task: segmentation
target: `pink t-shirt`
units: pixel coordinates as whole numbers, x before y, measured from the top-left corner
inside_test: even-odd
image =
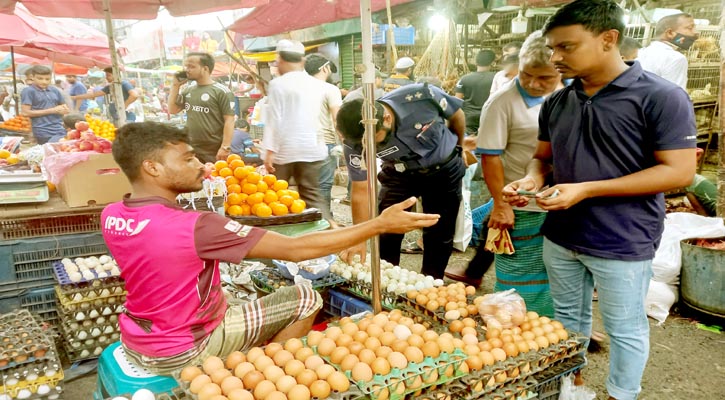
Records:
[[[166,357],[180,354],[202,343],[205,339],[223,319],[227,306],[220,283],[219,260],[239,263],[264,234],[264,230],[244,225],[211,212],[185,211],[162,197],[131,199],[127,195],[122,202],[111,204],[104,209],[101,218],[103,235],[111,253],[118,263],[127,291],[126,312],[118,317],[124,345],[141,354],[152,357]]]

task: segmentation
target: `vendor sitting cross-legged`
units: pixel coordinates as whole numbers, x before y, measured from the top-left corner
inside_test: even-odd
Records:
[[[205,174],[204,166],[196,157],[184,130],[158,123],[146,122],[128,124],[118,130],[113,146],[113,156],[131,183],[132,191],[120,202],[107,206],[102,213],[103,236],[118,264],[128,292],[124,312],[119,318],[122,345],[131,361],[156,373],[166,373],[212,356],[224,357],[235,350],[244,350],[268,341],[282,341],[307,334],[322,303],[321,297],[308,284],[282,288],[269,296],[241,305],[227,305],[220,283],[219,261],[239,263],[245,258],[277,258],[295,261],[316,258],[340,251],[381,233],[401,233],[433,225],[439,220],[437,215],[411,213],[404,210],[414,205],[416,199],[410,198],[383,211],[378,218],[351,227],[290,238],[276,233],[245,225],[214,213],[183,210],[175,204],[177,194],[201,190]]]

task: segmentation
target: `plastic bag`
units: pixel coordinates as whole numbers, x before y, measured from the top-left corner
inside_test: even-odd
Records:
[[[561,377],[561,386],[558,400],[592,400],[596,399],[596,392],[586,386],[580,385],[581,386],[574,385],[574,380],[573,373],[565,376]]]
[[[477,305],[478,310],[488,329],[508,329],[518,326],[525,321],[527,312],[526,305],[523,299],[514,289],[488,294],[479,299]]]
[[[678,299],[677,286],[660,282],[651,279],[645,301],[645,309],[648,316],[657,320],[660,324],[664,322],[669,314],[669,311],[672,306]]]
[[[472,215],[469,203],[470,197],[470,191],[466,189],[462,189],[462,198],[459,207],[453,239],[453,248],[460,251],[464,252],[468,246],[471,240],[473,231],[473,224]]]
[[[79,163],[86,161],[93,152],[85,151],[68,152],[61,149],[62,146],[67,146],[77,141],[73,140],[55,143],[47,143],[43,145],[44,156],[43,163],[43,169],[48,180],[54,184],[58,185],[68,170],[73,166]]]

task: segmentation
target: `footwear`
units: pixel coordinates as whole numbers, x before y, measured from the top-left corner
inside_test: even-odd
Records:
[[[351,203],[351,201],[349,197],[346,197],[342,199],[341,198],[340,203],[346,205],[350,205]]]
[[[445,271],[444,276],[450,279],[457,281],[463,282],[469,285],[473,286],[477,288],[482,284],[482,278],[477,278],[479,279],[469,277],[464,274],[459,274],[453,271],[449,272],[450,271]]]
[[[422,254],[423,250],[416,242],[405,245],[403,245],[400,252],[403,254]]]

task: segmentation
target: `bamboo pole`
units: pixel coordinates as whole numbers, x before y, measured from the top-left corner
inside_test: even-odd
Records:
[[[15,59],[14,46],[11,46],[10,49],[12,69],[13,91],[14,106],[15,110],[15,115],[20,115],[20,106],[21,98],[20,94],[17,89],[17,79]]]
[[[114,100],[113,106],[116,108],[117,121],[114,121],[119,128],[126,123],[125,100],[123,96],[121,78],[119,69],[118,54],[116,50],[114,30],[112,24],[110,0],[103,0],[103,11],[104,11],[109,47],[112,63],[113,82],[111,85],[111,96]]]
[[[388,46],[389,46],[391,56],[389,60],[389,66],[388,70],[392,69],[392,66],[394,66],[398,59],[397,49],[395,41],[394,31],[394,27],[392,19],[391,3],[390,0],[386,0],[386,9],[388,25],[388,29],[386,33]]]
[[[717,213],[721,218],[725,218],[725,41],[720,40],[721,52],[720,88],[719,111],[719,116],[720,120],[718,136],[718,166],[717,170],[718,184],[718,190]],[[721,31],[725,28],[725,0],[722,0],[720,25]]]

